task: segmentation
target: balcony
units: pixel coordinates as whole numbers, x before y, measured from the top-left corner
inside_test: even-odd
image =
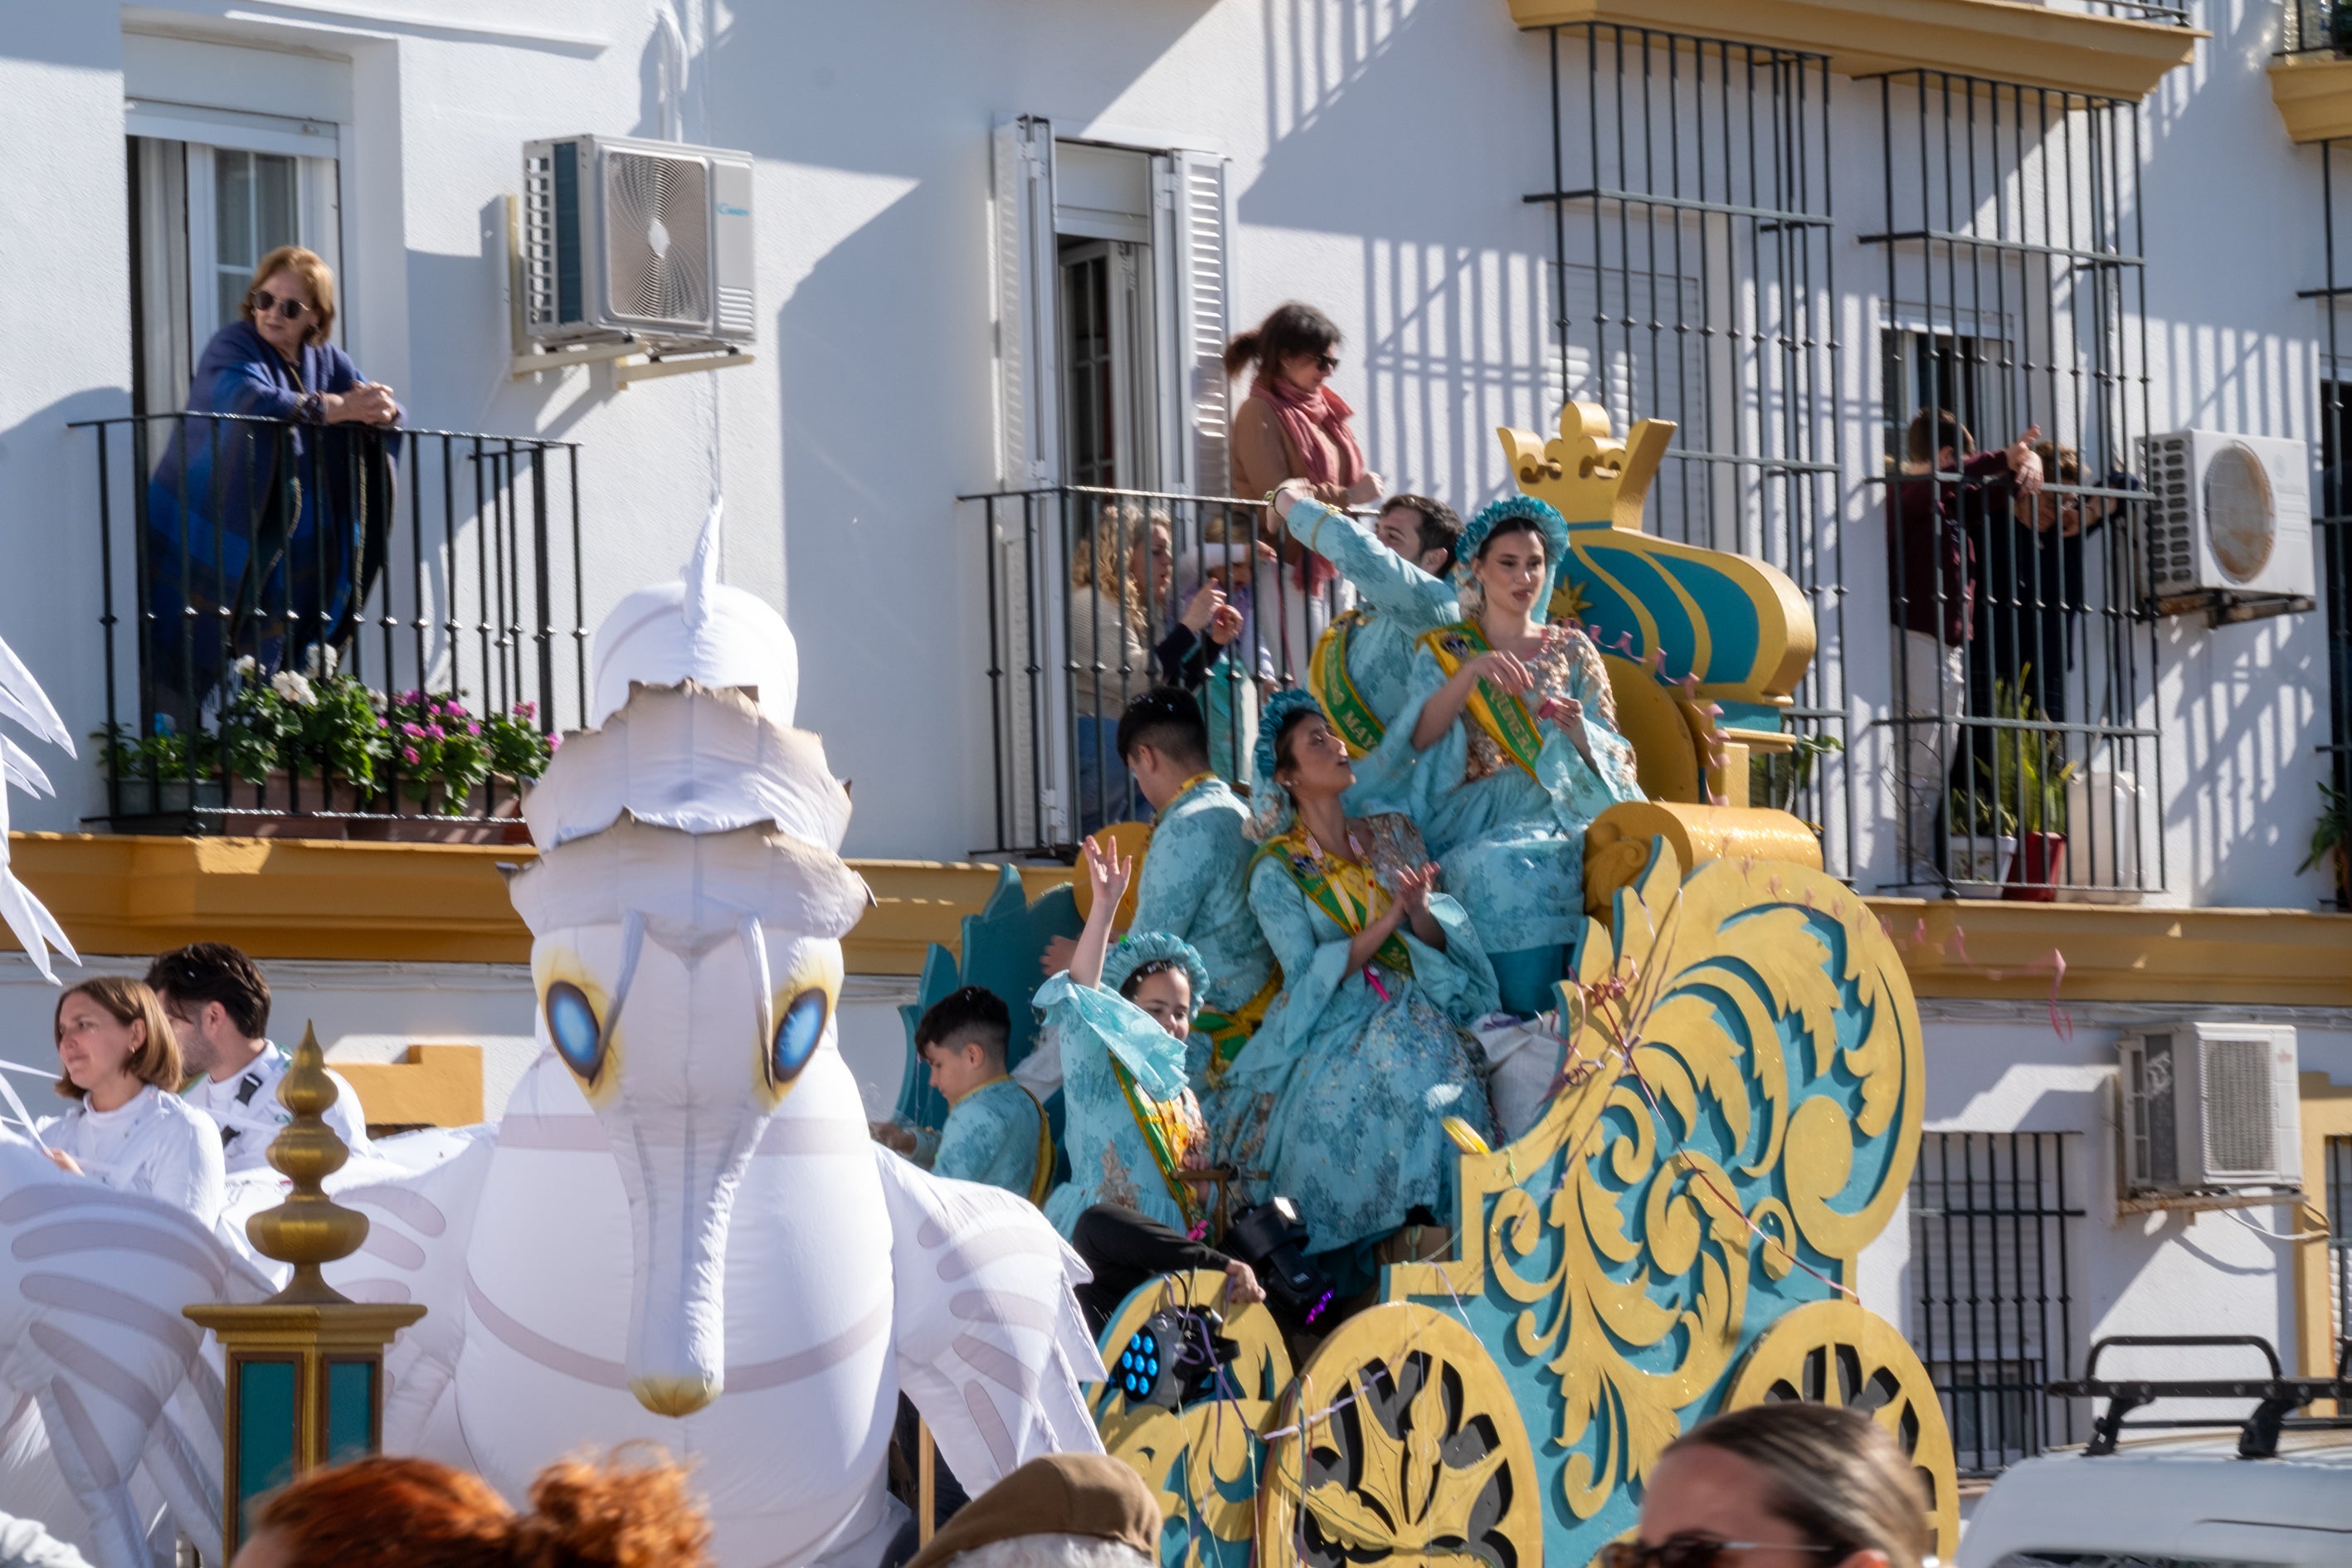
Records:
[[[2339,0],[2283,0],[2279,47],[2269,73],[2273,100],[2291,141],[2299,144],[2325,142],[2352,134],[2352,10]]]
[[[104,689],[104,809],[90,821],[116,832],[476,843],[522,842],[517,788],[542,769],[561,728],[583,722],[586,700],[578,453],[572,443],[476,433],[308,426],[235,416],[173,414],[85,422],[96,464]]]

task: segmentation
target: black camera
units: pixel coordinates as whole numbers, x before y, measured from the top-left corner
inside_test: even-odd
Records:
[[[1135,1331],[1110,1371],[1119,1389],[1131,1405],[1154,1405],[1171,1411],[1217,1393],[1221,1367],[1238,1357],[1239,1344],[1222,1334],[1223,1320],[1217,1313],[1196,1308],[1168,1308],[1151,1316]]]
[[[1270,1309],[1295,1328],[1309,1327],[1333,1303],[1335,1288],[1331,1279],[1306,1258],[1308,1233],[1289,1199],[1276,1196],[1234,1215],[1223,1240],[1223,1251],[1252,1267],[1266,1293]]]

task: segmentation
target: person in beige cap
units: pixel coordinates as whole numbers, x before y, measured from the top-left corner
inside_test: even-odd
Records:
[[[1158,1561],[1158,1539],[1164,1521],[1154,1494],[1139,1476],[1121,1461],[1098,1454],[1063,1453],[1042,1456],[1017,1468],[959,1512],[906,1564],[906,1568],[1152,1568]]]

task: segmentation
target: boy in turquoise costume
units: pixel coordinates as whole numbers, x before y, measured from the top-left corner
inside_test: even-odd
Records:
[[[1277,489],[1273,503],[1294,539],[1333,562],[1359,594],[1358,608],[1334,621],[1317,645],[1307,683],[1359,763],[1376,752],[1387,729],[1405,704],[1418,638],[1459,618],[1456,590],[1450,578],[1463,523],[1454,510],[1428,498],[1402,493],[1389,499],[1370,526],[1314,500],[1300,485]]]
[[[1041,1203],[1049,1185],[1054,1161],[1049,1126],[1037,1101],[1006,1073],[1006,1051],[1011,1022],[1005,1002],[985,988],[967,985],[928,1009],[917,1025],[915,1043],[934,1087],[950,1107],[941,1130],[911,1129],[894,1122],[873,1124],[875,1138],[942,1176],[993,1185]]]

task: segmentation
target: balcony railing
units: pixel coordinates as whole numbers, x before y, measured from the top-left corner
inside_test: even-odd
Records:
[[[2337,37],[2352,43],[2352,5],[2342,5],[2339,0],[2283,0],[2281,37],[2277,52],[2283,55],[2342,52]]]
[[[518,839],[517,785],[541,767],[558,730],[584,721],[586,681],[577,447],[572,443],[475,433],[309,426],[235,416],[170,413],[77,423],[92,437],[102,602],[104,823],[115,830],[472,840]]]
[[[1116,748],[1116,729],[1128,702],[1160,683],[1191,686],[1209,722],[1213,768],[1230,780],[1246,781],[1261,702],[1280,688],[1304,684],[1317,637],[1351,598],[1337,581],[1303,584],[1297,563],[1264,560],[1256,543],[1262,506],[1235,500],[1070,486],[960,497],[977,514],[986,538],[994,841],[975,851],[1071,857],[1077,838],[1108,823],[1151,815],[1130,785]],[[1185,606],[1208,575],[1225,583],[1243,623],[1232,643],[1169,666],[1161,654]]]

